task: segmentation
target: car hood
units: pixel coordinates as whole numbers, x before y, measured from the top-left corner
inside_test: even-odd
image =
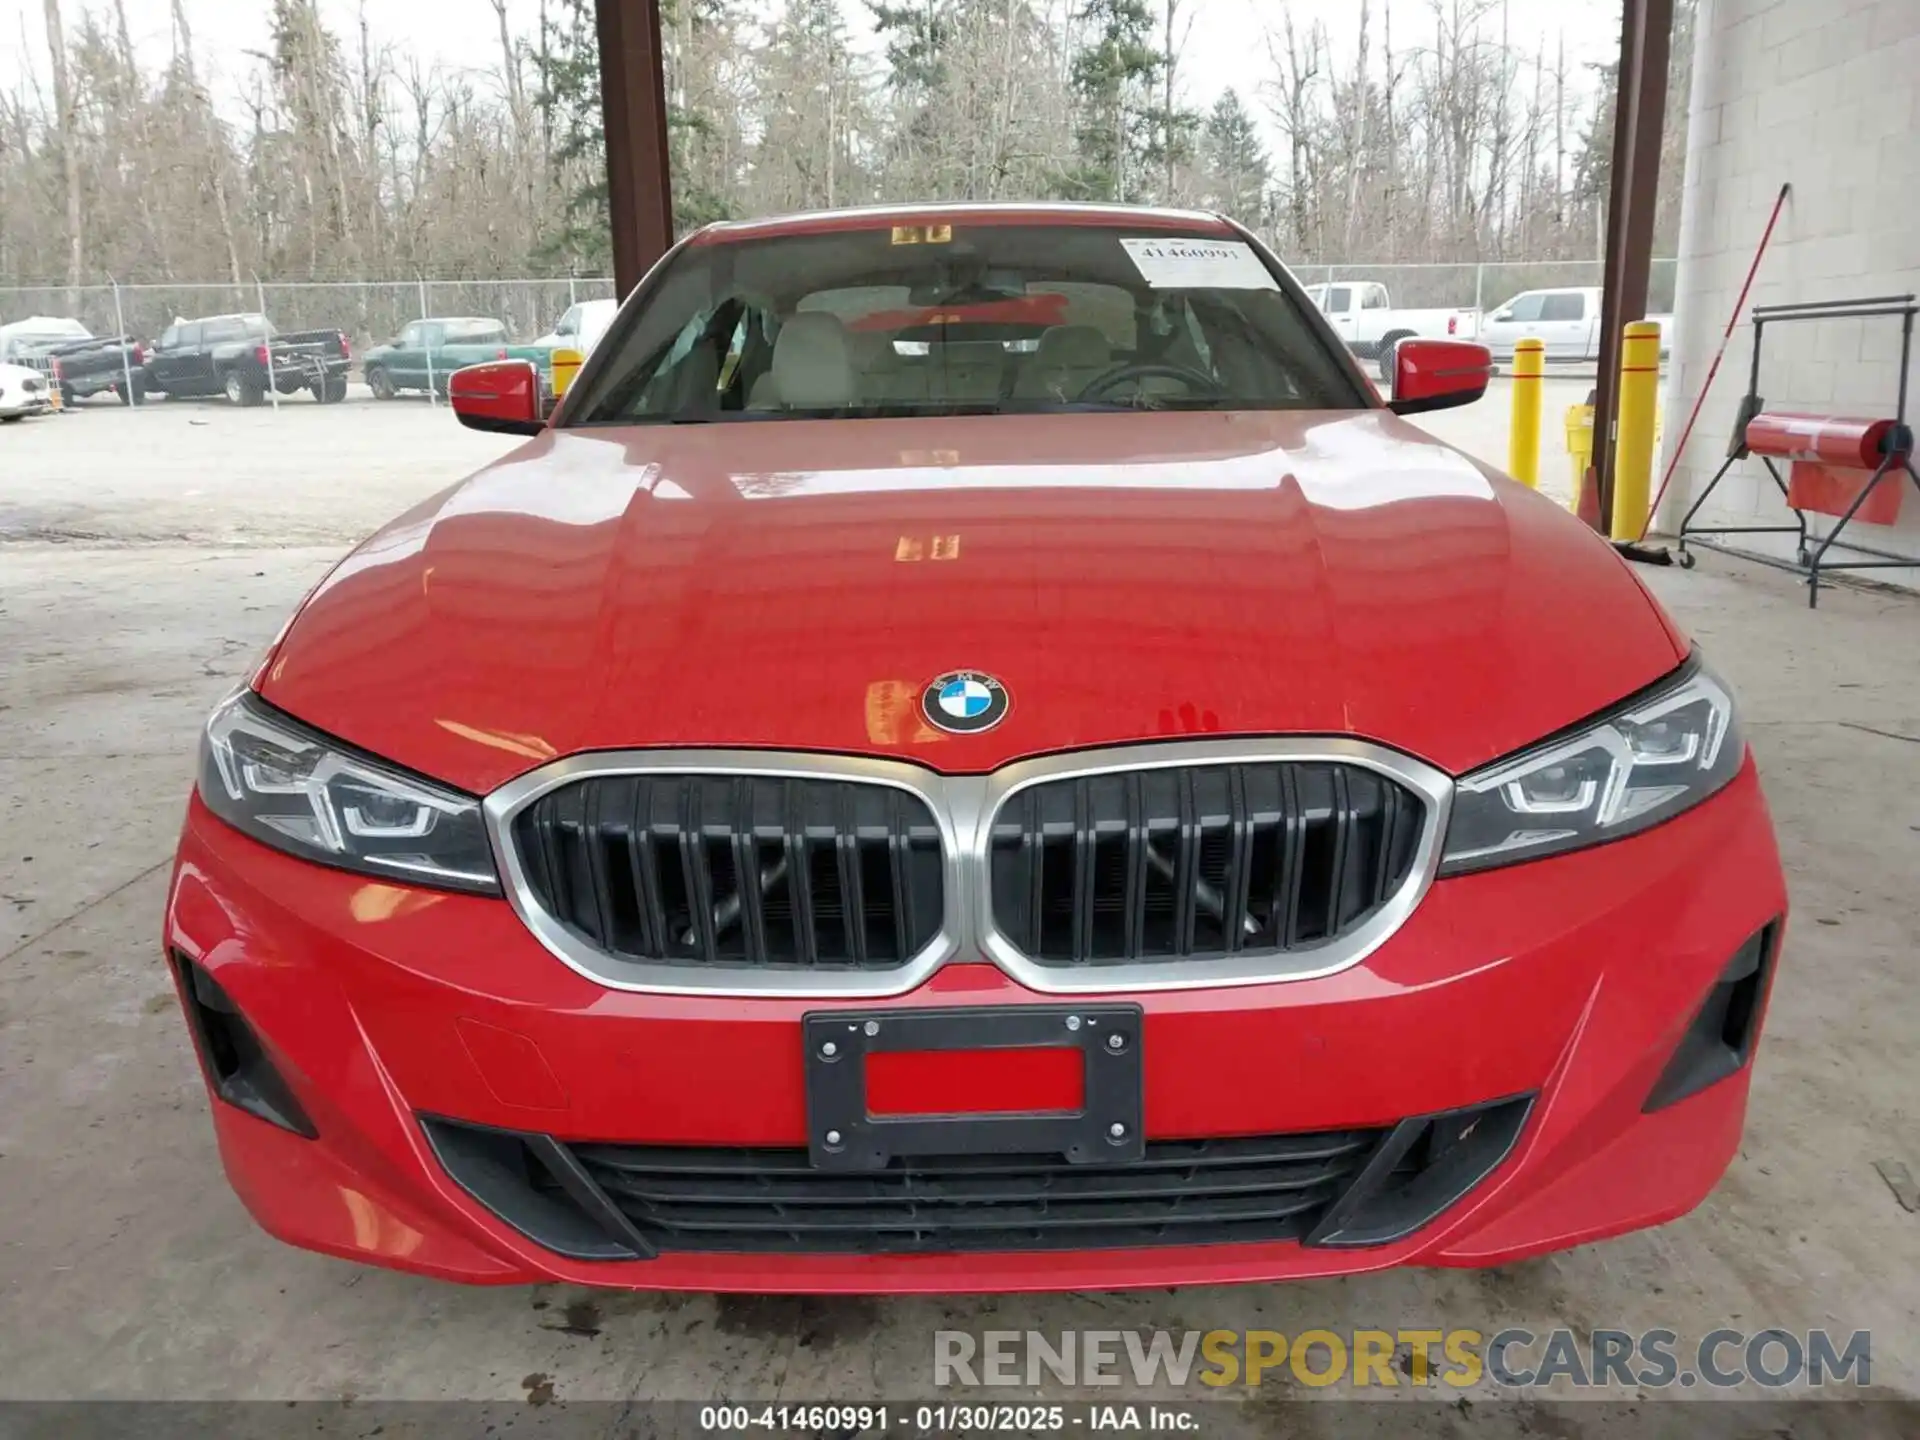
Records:
[[[1193,734],[1354,734],[1394,746],[1457,773],[1527,744],[1648,684],[1684,658],[1684,642],[1611,549],[1557,505],[1501,477],[1386,412],[1072,415],[666,425],[550,431],[397,520],[349,555],[310,597],[257,679],[265,698],[321,730],[477,793],[558,755],[618,747],[715,746],[809,749],[903,757],[944,771],[983,771],[1031,753]],[[986,733],[953,736],[927,725],[916,706],[930,679],[963,668],[996,675],[1012,696],[1006,720]]]

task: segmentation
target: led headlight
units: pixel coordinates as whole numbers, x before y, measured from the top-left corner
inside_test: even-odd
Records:
[[[202,748],[198,792],[212,812],[261,842],[300,857],[341,868],[424,885],[494,894],[501,889],[477,799],[355,753],[273,710],[246,690],[224,700],[209,719]]]
[[[1672,678],[1592,723],[1469,775],[1457,783],[1440,872],[1446,875],[1528,860],[1614,839],[1652,826],[1714,794],[1738,774],[1745,751],[1729,690],[1703,667],[1690,663]]]

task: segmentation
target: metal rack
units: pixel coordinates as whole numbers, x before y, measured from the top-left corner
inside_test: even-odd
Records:
[[[1913,294],[1759,307],[1753,309],[1754,342],[1747,391],[1741,402],[1725,460],[1689,508],[1679,527],[1676,559],[1688,569],[1695,563],[1687,548],[1691,537],[1780,533],[1797,535],[1795,559],[1790,560],[1712,540],[1695,541],[1697,546],[1806,576],[1809,583],[1809,607],[1816,606],[1821,573],[1828,571],[1920,567],[1920,556],[1907,555],[1840,538],[1856,515],[1883,480],[1904,473],[1920,491],[1920,476],[1912,464],[1913,434],[1906,417],[1915,317],[1920,309]],[[1820,535],[1809,532],[1805,512],[1792,504],[1788,484],[1769,453],[1758,456],[1794,517],[1794,524],[1695,526],[1692,521],[1732,466],[1755,453],[1748,443],[1748,426],[1765,411],[1758,387],[1765,329],[1770,325],[1848,318],[1900,319],[1902,334],[1893,422],[1874,471],[1833,525]],[[1869,558],[1826,558],[1836,548],[1845,555]]]

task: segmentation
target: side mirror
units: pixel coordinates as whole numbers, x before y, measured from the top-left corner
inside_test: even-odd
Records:
[[[1389,407],[1395,414],[1410,415],[1468,404],[1482,398],[1491,380],[1492,358],[1486,346],[1458,340],[1406,339],[1396,346],[1394,390]]]
[[[543,428],[540,375],[537,366],[529,360],[504,360],[469,366],[453,371],[448,382],[449,401],[460,424],[477,430],[514,435],[537,435]]]

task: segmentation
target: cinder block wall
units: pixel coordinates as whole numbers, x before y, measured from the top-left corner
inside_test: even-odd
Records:
[[[1669,453],[1706,375],[1781,183],[1793,185],[1748,306],[1920,292],[1920,0],[1702,0],[1697,33],[1679,250],[1680,266],[1663,435]],[[1771,408],[1845,414],[1886,414],[1895,392],[1899,323],[1881,318],[1769,327],[1758,388]],[[1657,521],[1671,531],[1722,460],[1752,356],[1752,326],[1737,330]],[[1792,518],[1756,459],[1748,459],[1723,480],[1700,519],[1733,524],[1757,516],[1784,523]],[[1848,536],[1920,558],[1920,493],[1909,487],[1895,527],[1849,526]],[[1732,542],[1790,556],[1791,536],[1750,536]],[[1920,566],[1866,573],[1878,580],[1920,588]],[[1920,363],[1916,363],[1907,412],[1920,425]],[[1814,515],[1809,524],[1822,532],[1831,521]]]

